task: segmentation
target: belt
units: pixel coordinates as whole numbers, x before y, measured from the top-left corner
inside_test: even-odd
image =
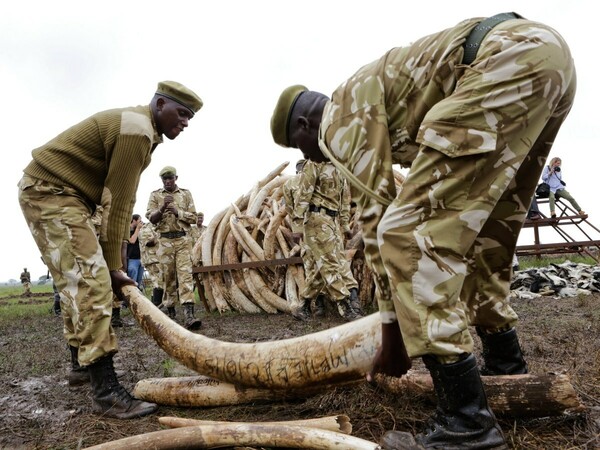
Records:
[[[474,27],[466,39],[465,43],[463,44],[464,54],[462,64],[469,65],[475,60],[478,50],[483,39],[488,34],[490,30],[500,23],[508,20],[521,18],[523,17],[513,12],[501,13],[488,18],[484,20]]]
[[[321,207],[311,204],[309,206],[309,211],[312,212],[319,212],[323,211],[326,214],[332,217],[336,217],[338,214],[338,212],[324,207]]]
[[[186,232],[184,231],[174,231],[170,232],[160,233],[160,235],[162,238],[166,238],[171,239],[178,238],[182,237],[186,235]]]

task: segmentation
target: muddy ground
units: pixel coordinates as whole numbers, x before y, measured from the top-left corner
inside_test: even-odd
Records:
[[[162,406],[156,415],[128,421],[103,418],[92,414],[89,387],[69,388],[66,379],[69,366],[69,355],[62,337],[62,321],[49,313],[46,317],[27,318],[9,323],[1,318],[6,301],[0,297],[0,449],[78,449],[125,437],[162,429],[157,420],[158,416],[176,416],[210,420],[250,421],[287,420],[342,414],[349,415],[353,428],[353,435],[376,442],[387,429],[419,430],[434,407],[423,398],[398,398],[366,383],[352,387],[340,388],[303,400],[211,408],[179,408]],[[511,449],[600,449],[600,295],[583,297],[558,299],[550,297],[515,301],[514,306],[521,318],[519,330],[522,345],[532,373],[567,373],[588,412],[582,414],[557,417],[519,418],[501,416],[501,411],[496,410]],[[336,316],[308,323],[299,322],[287,315],[241,315],[232,313],[220,316],[216,313],[203,317],[202,334],[225,341],[249,342],[282,339],[310,333],[342,323]],[[139,379],[193,374],[168,357],[136,324],[132,327],[117,329],[121,348],[115,359],[116,368],[127,371],[121,382],[131,391]],[[29,299],[31,303],[46,302],[49,310],[52,301],[49,295]],[[126,310],[124,317],[134,321]]]

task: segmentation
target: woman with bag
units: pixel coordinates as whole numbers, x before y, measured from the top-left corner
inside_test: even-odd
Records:
[[[569,192],[565,189],[566,183],[562,179],[561,165],[562,161],[559,157],[553,157],[548,166],[546,166],[542,175],[542,180],[549,185],[550,189],[549,198],[549,205],[552,220],[556,218],[555,209],[555,202],[556,196],[568,200],[579,215],[586,216],[586,215],[577,202]]]

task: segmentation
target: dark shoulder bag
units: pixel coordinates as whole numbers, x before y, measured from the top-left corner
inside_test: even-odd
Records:
[[[535,193],[536,193],[536,197],[541,198],[548,198],[550,193],[550,188],[548,183],[544,182],[541,182],[537,187]]]

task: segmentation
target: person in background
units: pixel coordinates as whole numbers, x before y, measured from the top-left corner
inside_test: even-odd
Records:
[[[140,248],[141,261],[144,268],[148,271],[152,285],[152,293],[151,300],[154,305],[160,306],[162,302],[163,292],[163,280],[160,262],[157,255],[159,244],[159,238],[154,225],[150,222],[146,222],[143,226],[138,236]]]
[[[184,313],[184,326],[191,331],[201,328],[201,321],[195,317],[194,306],[195,301],[193,292],[194,286],[192,272],[191,250],[188,235],[192,225],[198,220],[192,195],[189,190],[181,188],[177,185],[177,170],[171,166],[166,166],[160,171],[159,175],[163,183],[163,187],[151,193],[148,203],[146,217],[154,224],[159,235],[160,246],[157,254],[161,264],[164,286],[163,304],[167,309],[167,313],[172,320],[176,317],[175,303],[179,297]]]
[[[199,262],[196,263],[202,266],[202,261],[201,257],[202,253],[201,248],[201,239],[207,228],[203,223],[204,221],[204,213],[198,211],[196,224],[191,227],[189,236],[190,246],[190,254],[194,257],[199,257]],[[204,283],[201,277],[196,278],[197,283],[194,284],[194,288],[199,287],[198,295],[203,302],[206,302],[206,295],[205,290]],[[194,256],[194,248],[197,248],[198,254]]]
[[[301,85],[288,86],[279,96],[271,121],[271,131],[276,144],[300,149],[308,158],[331,161],[352,186],[353,198],[360,210],[366,258],[374,274],[382,325],[382,342],[366,380],[373,382],[377,373],[401,377],[410,367],[410,358],[421,357],[431,375],[438,407],[421,434],[389,430],[381,439],[383,449],[444,448],[508,448],[500,427],[488,404],[480,374],[526,374],[527,368],[514,327],[518,319],[509,302],[511,266],[517,240],[541,172],[556,135],[571,108],[576,91],[576,73],[569,48],[561,36],[550,27],[509,12],[486,18],[473,18],[402,47],[394,47],[378,59],[364,66],[339,86],[330,97]],[[483,344],[483,368],[479,370],[469,326],[475,326]],[[395,189],[393,163],[410,168],[401,189]]]
[[[170,140],[177,138],[203,104],[199,96],[184,85],[173,81],[159,82],[149,104],[108,110],[94,114],[63,132],[32,152],[32,159],[18,184],[19,203],[32,235],[61,295],[65,337],[75,360],[90,376],[93,412],[112,418],[129,419],[147,415],[156,411],[157,405],[134,398],[118,381],[112,359],[118,350],[117,338],[111,325],[113,294],[125,301],[122,288],[136,283],[126,275],[125,259],[128,223],[131,219],[133,205],[141,174],[150,163],[154,151],[165,135]],[[98,239],[91,218],[97,205],[103,205],[102,230]]]
[[[204,213],[198,211],[196,223],[191,226],[189,236],[191,249],[195,246],[201,238],[207,228],[203,223],[204,221]]]
[[[531,202],[527,215],[527,219],[530,220],[539,220],[541,217],[538,204],[535,195],[534,195]]]
[[[304,301],[302,306],[292,313],[294,317],[300,320],[308,320],[311,314],[310,307],[312,299],[316,300],[313,313],[319,318],[325,314],[325,297],[333,302],[340,316],[346,320],[354,320],[362,316],[362,312],[358,309],[358,284],[354,278],[350,267],[350,263],[345,256],[342,232],[349,233],[349,197],[345,182],[334,165],[324,160],[309,159],[303,165],[293,192],[293,209],[287,211],[295,225],[294,242],[303,242],[302,255],[306,281],[301,297]]]
[[[55,283],[53,281],[52,285],[53,289],[53,304],[52,311],[56,317],[60,317],[61,315],[60,294],[57,287]]]
[[[121,318],[121,310],[123,306],[123,303],[113,291],[111,326],[115,328],[129,327],[134,325],[132,321]],[[104,207],[100,205],[96,205],[96,208],[91,218],[91,220],[98,240],[101,235],[106,233],[106,224],[103,225],[103,217]],[[79,376],[78,372],[84,371],[86,373],[82,376],[87,376],[87,372],[84,369],[80,367],[77,361],[77,347],[71,347],[73,367],[69,379],[70,385],[79,385]],[[128,263],[126,260],[123,267],[127,267]],[[89,381],[89,375],[85,381]],[[124,244],[127,245],[127,240]]]
[[[302,170],[306,162],[306,159],[301,159],[296,162],[295,169],[296,175],[286,180],[282,188],[284,204],[288,215],[291,220],[292,233],[301,234],[303,229],[303,218],[294,218],[293,213],[296,202],[295,200],[298,187],[302,173]]]
[[[130,236],[127,245],[127,275],[136,282],[139,289],[143,291],[143,278],[144,268],[141,261],[139,238],[139,233],[144,224],[139,214],[133,214],[130,226]]]
[[[23,287],[23,296],[31,296],[31,276],[26,267],[25,269],[24,267],[23,271],[20,276],[20,281]]]
[[[558,157],[554,157],[544,169],[542,176],[542,180],[548,184],[550,188],[549,199],[550,214],[552,219],[556,219],[555,206],[556,197],[567,199],[580,216],[586,216],[586,214],[581,208],[578,203],[573,197],[565,188],[566,184],[562,179],[562,172],[561,168],[562,160]]]

